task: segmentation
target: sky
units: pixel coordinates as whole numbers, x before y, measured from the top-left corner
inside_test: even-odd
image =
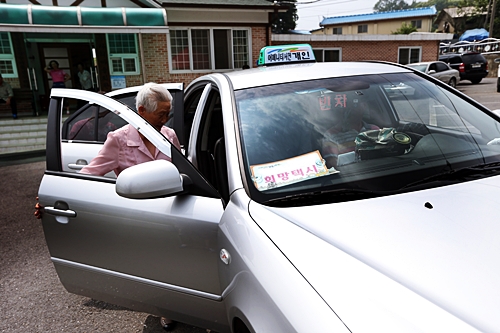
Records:
[[[313,0],[297,0],[297,11],[299,18],[297,22],[296,30],[310,30],[319,28],[319,24],[323,19],[323,17],[342,16],[371,13],[373,12],[373,8],[378,0],[321,0],[317,1]]]

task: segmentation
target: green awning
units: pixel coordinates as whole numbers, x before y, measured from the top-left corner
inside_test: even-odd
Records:
[[[126,8],[122,7],[114,8],[86,7],[75,6],[70,7],[32,5],[24,5],[0,4],[0,31],[3,25],[31,27],[36,26],[40,28],[58,26],[64,26],[67,28],[80,28],[87,30],[86,28],[104,27],[125,28],[129,31],[132,27],[141,28],[168,28],[167,22],[166,11],[162,8]]]

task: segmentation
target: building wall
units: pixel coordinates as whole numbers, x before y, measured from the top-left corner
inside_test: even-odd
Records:
[[[404,20],[389,20],[385,21],[365,22],[360,22],[351,24],[347,24],[331,25],[327,26],[322,30],[311,32],[314,34],[332,34],[334,28],[342,27],[343,34],[358,34],[358,25],[362,25],[364,24],[368,25],[368,32],[362,34],[392,34],[400,28],[404,22],[409,25],[414,20],[422,20],[422,27],[416,31],[423,32],[431,32],[432,26],[432,19],[428,18],[409,18]]]
[[[142,38],[144,49],[144,59],[146,71],[145,78],[147,82],[165,83],[172,82],[182,82],[187,86],[193,80],[201,76],[211,72],[211,71],[204,72],[173,74],[169,73],[168,50],[168,34],[143,34]],[[255,64],[261,48],[267,45],[267,40],[271,33],[269,28],[260,26],[258,27],[252,27],[251,34],[251,44],[252,64]],[[126,75],[126,84],[128,87],[143,84],[143,74],[138,75]],[[140,66],[142,74],[142,62]]]
[[[422,57],[421,61],[433,61],[438,59],[439,49],[439,41],[362,41],[335,41],[337,42],[326,41],[322,42],[314,41],[307,42],[314,48],[342,48],[342,61],[351,61],[374,60],[394,62],[398,61],[398,54],[399,47],[422,47]],[[286,42],[277,42],[276,40],[273,44],[277,45],[290,44]]]

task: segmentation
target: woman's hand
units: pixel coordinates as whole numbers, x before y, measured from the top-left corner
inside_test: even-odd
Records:
[[[37,204],[36,202],[35,206],[35,210],[34,215],[37,219],[41,219],[42,217],[43,206],[38,202],[39,198],[40,197],[36,197]]]

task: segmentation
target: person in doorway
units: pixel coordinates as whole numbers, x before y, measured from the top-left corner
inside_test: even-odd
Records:
[[[91,89],[92,91],[92,84],[90,72],[84,69],[82,64],[78,64],[78,75],[81,88],[81,89],[90,91]]]
[[[12,114],[13,119],[17,119],[17,108],[16,99],[15,101],[13,90],[10,84],[4,81],[2,76],[0,73],[0,103],[10,106]]]
[[[69,80],[71,78],[69,74],[65,73],[64,70],[63,70],[59,68],[59,64],[57,61],[53,60],[43,69],[51,76],[53,83],[52,88],[65,88],[65,82]]]

